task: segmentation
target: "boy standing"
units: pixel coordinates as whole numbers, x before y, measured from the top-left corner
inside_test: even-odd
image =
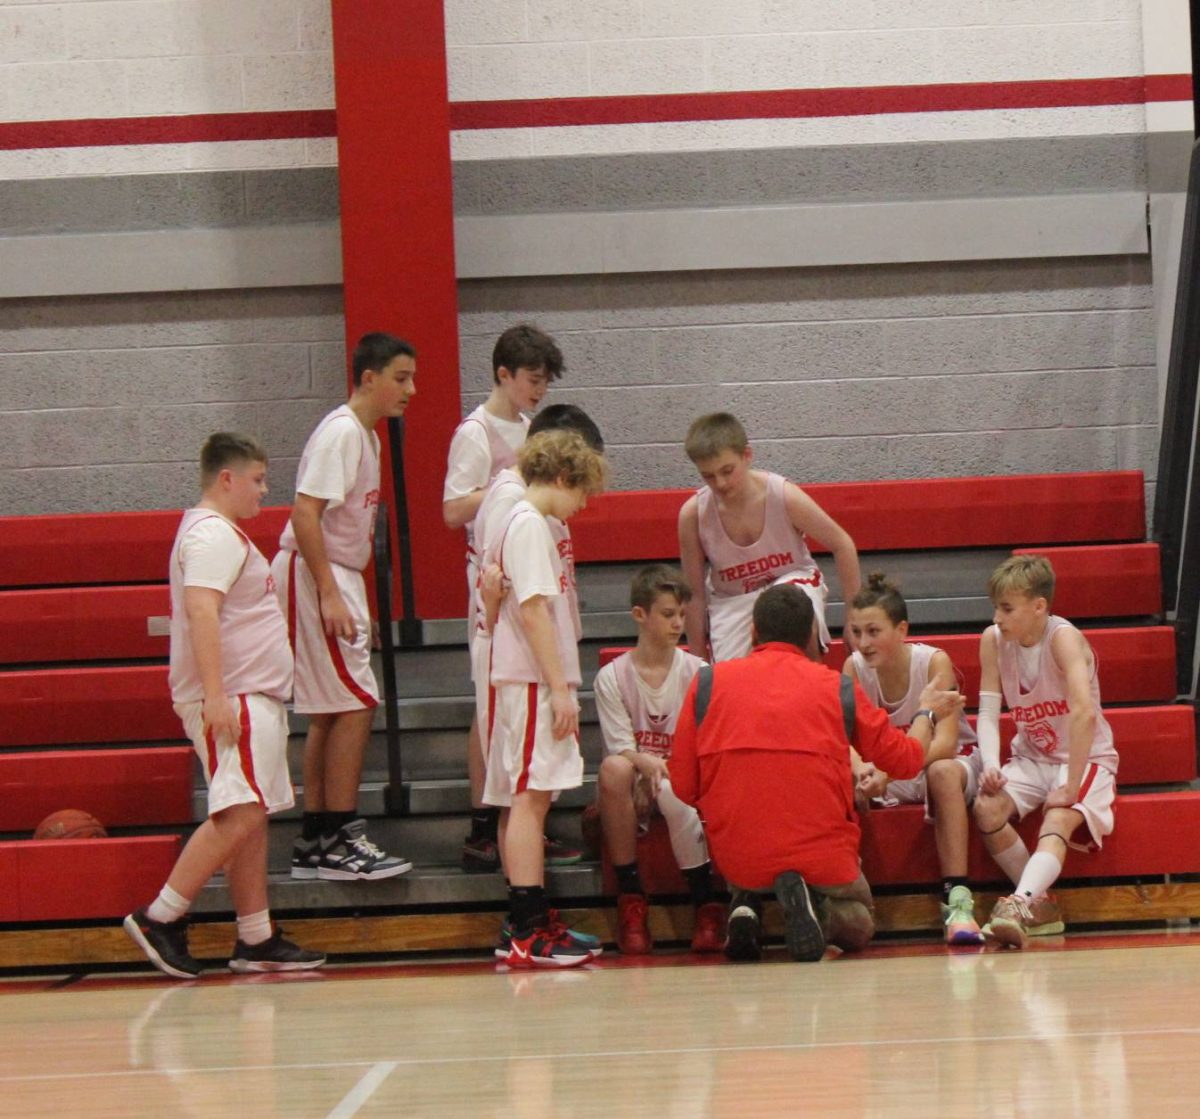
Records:
[[[449,529],[466,528],[467,542],[466,562],[468,593],[468,649],[473,652],[479,627],[476,590],[482,546],[476,535],[475,519],[488,486],[500,471],[515,466],[517,451],[527,437],[530,421],[525,413],[535,412],[553,381],[563,375],[563,355],[553,338],[531,324],[519,324],[504,331],[492,349],[493,387],[488,398],[461,422],[451,440],[443,497],[443,517]],[[484,775],[478,719],[473,717],[468,736],[468,771],[472,809],[471,831],[463,846],[462,868],[469,872],[486,872],[498,869],[497,811],[482,805]],[[551,856],[574,855],[566,861],[578,861],[579,852],[554,851]],[[476,657],[471,656],[472,680],[476,679]]]
[[[602,490],[606,473],[603,459],[575,432],[551,431],[534,436],[518,452],[518,467],[527,487],[526,497],[514,506],[495,541],[495,559],[510,587],[502,602],[492,642],[490,741],[484,803],[510,810],[502,844],[509,881],[511,938],[505,959],[510,967],[571,966],[586,962],[594,954],[552,918],[544,888],[544,819],[556,792],[580,786],[584,769],[578,743],[578,688],[581,681],[575,625],[569,606],[569,579],[548,521],[551,517],[564,522],[585,507],[588,496]]]
[[[806,532],[822,542],[832,551],[846,602],[860,589],[858,553],[850,536],[801,489],[776,474],[751,469],[752,454],[743,425],[729,412],[701,416],[689,427],[684,446],[706,485],[684,503],[679,516],[680,557],[685,576],[696,592],[686,609],[686,628],[689,646],[695,653],[720,661],[748,655],[751,647],[750,622],[756,595],[774,583],[793,583],[812,598],[821,649],[827,649],[830,639],[824,616],[828,588],[805,542]]]
[[[637,841],[643,804],[646,817],[656,807],[667,821],[673,852],[686,879],[695,909],[692,949],[698,952],[722,952],[725,938],[724,906],[714,898],[711,863],[697,810],[679,800],[671,789],[667,766],[679,712],[692,679],[704,661],[677,648],[683,631],[684,611],[693,594],[679,571],[657,563],[643,568],[634,576],[631,587],[632,614],[638,628],[637,645],[599,670],[594,683],[596,705],[607,752],[598,775],[599,807],[605,840],[618,882],[618,947],[624,955],[647,955],[653,946],[648,923],[648,907],[637,864]]]
[[[202,763],[209,788],[209,816],[191,836],[156,900],[124,918],[125,930],[160,971],[177,978],[195,978],[203,970],[187,949],[188,908],[204,884],[223,866],[237,916],[238,940],[228,967],[240,973],[316,968],[326,962],[322,954],[303,950],[272,929],[267,899],[267,814],[289,809],[294,802],[287,764],[288,727],[284,702],[292,692],[293,661],[267,561],[235,522],[256,516],[266,491],[266,454],[256,440],[240,434],[216,433],[206,441],[201,453],[202,500],[184,515],[173,546],[169,574],[171,601],[170,686],[174,705]]]
[[[1045,557],[1012,556],[994,571],[987,587],[995,609],[994,624],[984,631],[980,645],[981,685],[977,727],[984,768],[973,812],[991,856],[1016,885],[1014,893],[997,901],[983,935],[1003,945],[1023,949],[1028,937],[1063,932],[1061,913],[1046,893],[1059,875],[1069,846],[1097,850],[1113,828],[1113,805],[1118,760],[1111,729],[1102,712],[1095,655],[1085,638],[1071,623],[1050,613],[1056,576]],[[999,764],[1000,690],[1017,726],[1010,760],[1001,768]],[[1011,823],[1040,807],[1044,812],[1036,852],[1031,856]],[[1085,847],[1072,843],[1070,837],[1085,823],[1091,840]]]
[[[301,837],[294,843],[291,875],[301,879],[370,880],[389,878],[410,870],[412,862],[386,854],[366,838],[366,822],[358,816],[357,801],[363,758],[379,693],[370,661],[372,626],[362,572],[370,560],[380,482],[379,440],[373,429],[384,418],[402,416],[415,390],[415,350],[408,342],[382,332],[363,335],[353,353],[353,390],[349,402],[323,418],[309,439],[300,460],[294,507],[272,567],[296,657],[295,710],[310,716],[304,756],[304,811]]]

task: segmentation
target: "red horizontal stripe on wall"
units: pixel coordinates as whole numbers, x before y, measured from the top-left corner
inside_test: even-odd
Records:
[[[866,87],[464,102],[450,104],[451,128],[458,130],[752,119],[790,119],[922,112],[1100,106],[1191,100],[1192,76],[1176,74],[1093,79]],[[0,150],[336,137],[336,111],[331,109],[249,113],[0,123]]]
[[[457,130],[751,119],[786,119],[969,110],[1020,109],[1140,104],[1150,100],[1186,100],[1191,98],[1191,76],[1182,74],[1146,77],[865,87],[524,100],[460,102],[451,104],[451,125]]]
[[[336,112],[332,110],[300,110],[256,113],[231,113],[131,118],[15,122],[0,122],[0,150],[39,149],[92,146],[112,146],[331,137],[336,136]]]

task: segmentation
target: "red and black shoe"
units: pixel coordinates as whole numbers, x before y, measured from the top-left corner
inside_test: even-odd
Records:
[[[564,968],[584,965],[593,958],[593,953],[580,945],[564,932],[549,928],[537,928],[522,936],[514,931],[509,946],[509,951],[505,961],[510,968],[523,969],[538,967],[557,967]]]

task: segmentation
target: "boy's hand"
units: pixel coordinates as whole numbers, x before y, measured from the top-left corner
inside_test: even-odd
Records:
[[[856,783],[856,791],[868,800],[882,796],[888,784],[888,776],[886,772],[878,769],[873,763],[868,762],[858,771]]]
[[[550,694],[552,715],[552,732],[555,738],[559,740],[577,736],[579,727],[579,706],[575,695],[566,687],[559,689],[553,689]]]
[[[642,753],[638,753],[635,757],[633,763],[639,775],[648,785],[653,798],[657,800],[663,781],[669,778],[669,771],[666,761],[657,755]]]
[[[931,709],[938,721],[961,713],[965,700],[963,695],[956,690],[952,690],[952,681],[946,679],[942,673],[926,684],[921,693],[918,702],[919,707]]]
[[[218,745],[232,746],[239,742],[241,735],[241,727],[238,715],[227,696],[221,695],[204,700],[202,708],[202,719],[205,730],[212,735],[213,741]]]
[[[1003,789],[1006,784],[1006,779],[1000,769],[993,767],[984,769],[980,779],[980,792],[986,795],[998,795]]]
[[[329,636],[341,637],[348,641],[353,641],[356,635],[356,626],[350,611],[339,591],[335,590],[319,595],[319,604],[325,633]]]
[[[1058,787],[1051,792],[1044,803],[1044,808],[1072,808],[1079,800],[1079,788],[1072,790],[1069,784]]]

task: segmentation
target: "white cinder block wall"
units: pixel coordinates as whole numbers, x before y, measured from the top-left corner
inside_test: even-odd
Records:
[[[1177,0],[562,0],[446,0],[459,250],[464,407],[480,399],[496,332],[530,316],[561,336],[571,371],[554,395],[584,404],[604,427],[620,488],[691,484],[678,441],[694,413],[725,406],[744,414],[762,461],[803,481],[1019,471],[1144,468],[1152,487],[1157,441],[1157,397],[1170,275],[1157,261],[1177,229],[1177,201],[1190,140],[1190,104],[1116,95],[1117,79],[1188,72],[1186,6]],[[209,429],[234,422],[262,431],[276,459],[276,498],[288,499],[293,463],[313,418],[341,394],[335,146],[329,135],[248,141],[111,142],[127,119],[332,109],[329,0],[77,0],[0,5],[0,124],[99,120],[76,147],[47,147],[45,129],[0,152],[0,511],[7,513],[173,506],[190,498],[193,448]],[[1018,83],[1093,80],[1090,104],[1056,105],[1043,84],[1021,101]],[[115,247],[134,235],[156,262],[152,291]],[[793,101],[789,111],[762,108],[765,90],[852,92]],[[914,104],[904,91],[960,82],[960,100]],[[530,128],[515,102],[538,98],[557,125]],[[303,266],[271,256],[279,244],[310,246]],[[1152,262],[1144,217],[1148,197],[1160,207]],[[681,94],[714,95],[676,112]]]

